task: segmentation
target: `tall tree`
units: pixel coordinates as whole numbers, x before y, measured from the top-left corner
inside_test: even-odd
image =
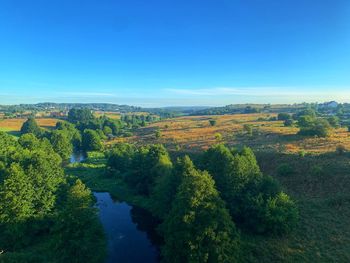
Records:
[[[85,129],[82,138],[82,146],[85,151],[96,151],[101,150],[103,146],[101,141],[100,137],[96,131],[89,129]]]
[[[41,130],[34,118],[30,117],[32,118],[28,118],[23,124],[21,128],[21,134],[31,133],[37,136],[41,135]]]
[[[239,240],[239,236],[226,208],[224,203],[219,196],[214,183],[209,174],[195,169],[189,158],[184,158],[184,173],[182,182],[175,197],[174,203],[169,214],[162,225],[165,240],[165,244],[162,250],[163,255],[166,262],[235,262],[238,260]]]
[[[68,190],[64,204],[64,206],[59,213],[54,227],[52,231],[55,237],[52,243],[52,246],[55,251],[60,262],[88,262],[95,263],[102,262],[105,256],[103,232],[97,216],[96,210],[93,206],[92,192],[78,179]]]
[[[206,151],[203,158],[203,167],[212,174],[221,196],[225,201],[235,222],[245,226],[248,229],[257,232],[281,232],[292,229],[298,217],[294,202],[287,196],[283,199],[286,202],[275,202],[276,206],[280,205],[281,211],[285,211],[281,208],[284,207],[290,213],[272,214],[268,212],[268,203],[275,199],[282,193],[278,184],[275,180],[268,176],[263,175],[261,172],[253,152],[250,148],[245,147],[239,152],[230,150],[223,145],[216,145]],[[276,216],[275,220],[275,224],[270,224],[271,217]]]
[[[60,155],[63,160],[67,160],[71,155],[73,151],[73,145],[69,137],[69,135],[67,131],[63,130],[56,130],[51,133],[50,140],[54,150]]]

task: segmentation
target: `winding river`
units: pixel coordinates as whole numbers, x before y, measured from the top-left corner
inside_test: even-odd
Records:
[[[107,192],[93,192],[94,195],[97,201],[96,206],[99,212],[99,217],[105,231],[108,243],[107,258],[105,262],[108,263],[124,262],[133,263],[152,263],[159,262],[159,250],[158,248],[161,241],[155,230],[157,223],[150,213],[143,209],[131,206],[124,202],[119,202],[112,199],[111,195]],[[70,163],[80,162],[85,159],[85,155],[82,153],[74,153],[70,159]]]
[[[147,218],[141,218],[134,214],[136,209],[124,202],[114,202],[109,193],[105,192],[99,193],[94,191],[94,195],[97,200],[97,206],[99,210],[99,216],[103,226],[104,227],[108,242],[108,254],[106,263],[125,262],[135,263],[148,262],[158,262],[158,251],[155,245],[153,245],[147,233],[142,230],[137,222],[135,222],[135,219],[148,220]]]

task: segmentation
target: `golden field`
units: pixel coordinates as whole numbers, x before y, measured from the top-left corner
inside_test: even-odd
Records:
[[[111,143],[120,141],[135,142],[140,144],[155,143],[162,143],[166,145],[170,148],[191,151],[199,151],[207,149],[211,145],[220,142],[233,146],[247,145],[256,150],[269,150],[283,152],[296,153],[302,151],[313,153],[335,152],[337,145],[343,145],[350,150],[350,133],[344,128],[337,129],[333,130],[331,136],[326,138],[306,137],[297,135],[298,127],[284,127],[283,121],[269,121],[266,119],[277,116],[274,114],[257,114],[242,114],[230,115],[208,116],[188,116],[175,118],[153,123],[146,127],[140,128],[136,131],[134,136],[123,139],[117,139]],[[253,136],[248,135],[243,128],[244,124],[249,124],[253,126]],[[215,126],[211,126],[208,122],[213,119],[216,120]],[[157,139],[155,135],[157,129],[160,131],[161,137]],[[222,134],[222,139],[218,138],[217,133]]]
[[[23,124],[27,119],[25,118],[12,118],[10,119],[0,119],[0,130],[5,131],[19,131],[21,128]],[[54,127],[59,120],[58,119],[50,118],[36,118],[36,120],[39,126],[43,128],[47,128]]]

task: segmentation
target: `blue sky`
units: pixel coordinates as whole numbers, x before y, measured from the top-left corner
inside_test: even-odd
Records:
[[[70,0],[32,1],[0,0],[0,104],[50,102],[106,102],[146,106],[193,105],[221,105],[246,102],[267,103],[321,102],[327,100],[350,101],[350,1],[344,0],[176,0],[122,0]]]

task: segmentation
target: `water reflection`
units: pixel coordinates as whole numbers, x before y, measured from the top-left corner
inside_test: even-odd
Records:
[[[76,152],[72,153],[72,154],[70,158],[70,163],[78,163],[84,161],[86,158],[86,154],[83,152]]]
[[[156,244],[159,244],[159,237],[156,237],[155,227],[158,223],[143,209],[134,208],[126,203],[124,202],[114,202],[109,193],[93,193],[97,200],[97,206],[99,209],[99,216],[106,233],[108,241],[108,255],[106,263],[123,262],[137,263],[140,262],[158,262],[159,258],[158,257],[159,253]]]

